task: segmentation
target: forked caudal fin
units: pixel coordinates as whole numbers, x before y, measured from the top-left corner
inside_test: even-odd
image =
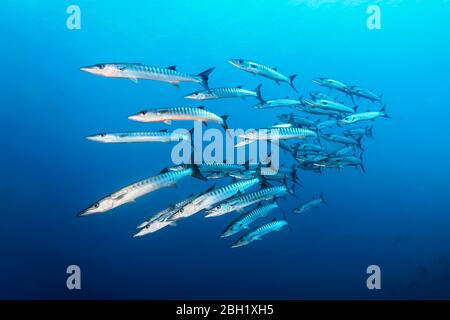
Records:
[[[200,84],[207,89],[209,89],[209,83],[208,85],[209,76],[211,73],[215,68],[216,67],[212,67],[198,74],[197,76],[201,78],[201,80]]]
[[[324,197],[324,193],[323,190],[320,197],[322,201],[324,204],[328,204]]]
[[[296,92],[298,92],[293,83],[294,80],[297,76],[297,74],[296,74],[289,76],[289,84],[293,89]]]
[[[263,103],[265,103],[265,101],[262,97],[261,92],[261,88],[262,84],[259,84],[254,90],[257,95],[257,97],[256,98]]]

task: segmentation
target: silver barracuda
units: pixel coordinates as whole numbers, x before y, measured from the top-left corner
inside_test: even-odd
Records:
[[[361,139],[362,137],[355,139],[352,137],[347,136],[343,135],[333,134],[322,134],[321,137],[326,140],[330,142],[341,143],[341,144],[350,145],[355,145],[362,150],[363,150],[361,143]]]
[[[112,133],[102,133],[93,135],[86,137],[88,140],[105,143],[128,143],[151,142],[164,142],[162,143],[175,142],[185,140],[190,140],[190,133],[173,133],[166,130],[159,130],[161,131],[149,132],[134,132]]]
[[[322,99],[329,100],[334,100],[330,95],[322,92],[312,92],[311,94],[310,92],[310,97],[314,100]]]
[[[345,146],[341,148],[337,149],[330,153],[331,158],[332,157],[336,157],[343,156],[355,151],[354,145],[350,146]]]
[[[278,204],[276,202],[270,203],[265,205],[259,206],[253,210],[238,217],[230,223],[221,235],[222,238],[230,236],[235,234],[243,230],[248,229],[250,224],[257,220],[261,218],[267,217],[270,212],[275,209],[278,208]]]
[[[330,157],[332,158],[327,159],[327,164],[329,164],[334,165],[338,167],[344,167],[349,166],[354,167],[361,168],[363,172],[366,172],[363,162],[363,154],[361,153],[359,158],[358,158],[354,156],[349,156],[343,155],[345,156]]]
[[[200,173],[196,165],[191,165],[185,169],[177,171],[164,171],[160,174],[140,181],[127,186],[103,198],[81,212],[78,216],[86,216],[106,212],[127,203],[132,202],[136,199],[161,188],[175,186],[177,181],[184,177],[191,175],[202,180],[207,180]]]
[[[373,120],[380,117],[391,118],[386,112],[385,109],[386,106],[383,106],[380,111],[365,112],[353,114],[339,120],[338,120],[337,124],[341,126],[344,125],[352,124],[363,121]]]
[[[353,128],[345,130],[343,133],[348,136],[357,137],[366,136],[373,139],[373,126],[369,126],[365,128]]]
[[[242,140],[234,146],[236,147],[240,147],[253,142],[258,141],[265,140],[269,141],[276,140],[299,139],[305,139],[310,137],[314,138],[318,138],[317,133],[311,130],[303,128],[293,127],[289,127],[287,128],[281,128],[263,129],[253,130],[239,136]]]
[[[349,93],[348,85],[345,83],[341,81],[336,80],[327,78],[317,78],[319,79],[314,79],[313,82],[319,85],[330,89],[334,89],[345,93]]]
[[[154,109],[144,110],[136,114],[128,116],[128,119],[140,122],[163,122],[170,125],[172,121],[181,120],[187,120],[207,122],[211,121],[217,123],[222,126],[225,130],[228,129],[227,122],[228,116],[219,116],[213,113],[206,110],[202,106],[197,108],[189,107],[158,108]]]
[[[278,99],[266,100],[254,106],[257,109],[267,109],[274,108],[289,107],[289,108],[297,106],[302,105],[302,101],[294,99],[284,98],[286,99]]]
[[[364,98],[371,101],[372,102],[381,102],[383,94],[379,95],[375,94],[372,90],[368,90],[360,87],[354,86],[348,86],[348,93],[357,97]]]
[[[285,82],[289,84],[293,89],[293,90],[297,92],[296,88],[294,86],[293,82],[297,75],[295,74],[288,77],[280,73],[276,68],[272,68],[258,63],[253,61],[242,59],[229,59],[228,62],[234,66],[244,71],[251,73],[255,75],[259,75],[269,79],[274,80],[278,84],[281,82]]]
[[[201,91],[197,91],[185,96],[184,98],[194,100],[209,100],[214,99],[235,98],[239,98],[244,99],[247,97],[254,97],[264,103],[261,93],[261,83],[253,90],[245,89],[240,86],[236,87],[231,87],[213,88]]]
[[[320,122],[319,121],[316,125],[316,129],[318,130],[321,130],[335,126],[337,124],[337,120],[335,119],[329,119],[331,120],[327,120]]]
[[[259,203],[265,200],[272,200],[278,197],[282,197],[292,193],[284,183],[283,185],[279,186],[264,188],[257,191],[239,196],[231,199],[225,202],[220,203],[216,206],[208,210],[207,211],[207,215],[204,217],[214,217],[219,216],[235,211],[241,211],[246,207]]]
[[[303,102],[313,108],[319,108],[321,109],[335,111],[341,113],[349,113],[354,114],[357,108],[358,107],[351,108],[341,103],[335,101],[322,99],[314,100],[315,101],[307,99],[303,100]]]
[[[211,68],[202,72],[197,75],[193,75],[178,71],[175,66],[171,66],[164,68],[162,67],[148,66],[141,63],[103,63],[90,66],[81,67],[80,70],[93,74],[105,77],[116,78],[124,78],[129,79],[137,83],[139,79],[160,81],[169,83],[177,86],[181,82],[190,82],[197,83],[208,89],[208,80],[210,73],[216,68]]]
[[[313,197],[313,199],[303,204],[302,204],[293,210],[294,213],[298,214],[302,214],[314,208],[316,208],[321,204],[327,204],[327,203],[324,198],[323,191],[321,195],[318,199],[317,197],[317,199]]]
[[[334,111],[335,110],[324,109],[318,108],[305,104],[297,108],[298,110],[304,112],[311,114],[318,115],[323,115],[332,117],[336,117],[336,118],[340,117],[340,112]]]
[[[262,240],[262,236],[276,231],[280,231],[283,227],[288,225],[288,224],[285,220],[281,220],[277,221],[275,220],[271,222],[263,225],[252,231],[243,236],[235,242],[232,246],[232,248],[235,248],[247,245],[256,240]]]
[[[201,195],[195,199],[191,202],[177,210],[169,219],[171,221],[191,216],[205,209],[210,209],[216,204],[220,202],[224,201],[232,197],[240,192],[244,192],[246,189],[250,188],[255,185],[262,182],[262,180],[258,175],[258,177],[246,180],[241,180],[205,193]]]
[[[322,146],[317,144],[301,143],[296,143],[292,145],[292,148],[295,150],[300,151],[311,152],[309,151],[315,152],[319,152],[323,151],[323,147]]]
[[[290,114],[282,114],[277,116],[277,118],[281,121],[285,123],[290,123],[294,126],[299,127],[305,127],[314,128],[316,123],[308,118],[296,116],[292,113]]]

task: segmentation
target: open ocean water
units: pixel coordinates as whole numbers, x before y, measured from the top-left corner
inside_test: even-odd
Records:
[[[316,1],[312,0],[220,1],[19,1],[3,0],[0,9],[1,44],[1,118],[0,194],[1,204],[0,243],[0,299],[361,299],[450,298],[450,225],[449,100],[450,1]],[[186,177],[176,187],[159,190],[105,214],[80,219],[75,216],[93,202],[126,185],[151,176],[170,165],[173,144],[102,144],[85,140],[86,135],[102,132],[191,128],[193,123],[176,122],[171,126],[161,123],[137,123],[126,117],[145,108],[202,105],[218,115],[228,115],[230,128],[258,128],[273,125],[277,115],[291,110],[254,110],[255,98],[195,102],[182,97],[202,87],[184,82],[179,88],[160,82],[143,80],[136,84],[128,80],[99,77],[80,71],[78,67],[107,62],[137,62],[162,67],[176,64],[179,70],[196,74],[210,67],[216,67],[210,78],[210,87],[242,85],[251,90],[261,82],[263,97],[274,98],[305,96],[321,88],[310,81],[321,76],[336,79],[381,92],[391,119],[380,118],[373,122],[374,139],[364,139],[364,163],[367,173],[349,167],[341,171],[326,170],[321,174],[299,171],[302,186],[296,189],[299,199],[289,197],[279,202],[293,231],[286,228],[242,248],[229,248],[234,239],[218,237],[236,213],[205,220],[203,212],[142,238],[132,238],[137,225],[158,211],[194,192],[201,192],[212,184]],[[246,58],[274,67],[286,75],[297,74],[298,95],[286,84],[276,85],[273,81],[245,73],[226,63],[229,58]],[[303,215],[292,215],[292,209],[324,191],[328,204]],[[381,30],[371,30],[366,25],[368,5],[375,4],[381,9]],[[67,266],[78,265],[81,270],[81,290],[67,290]],[[368,265],[381,267],[381,290],[368,290],[366,285]],[[76,4],[81,10],[81,29],[68,29],[66,8]],[[360,110],[379,110],[380,105],[357,99]],[[289,155],[281,154],[286,163],[293,164]],[[345,95],[332,92],[348,103]],[[221,179],[218,184],[228,183],[230,179]]]

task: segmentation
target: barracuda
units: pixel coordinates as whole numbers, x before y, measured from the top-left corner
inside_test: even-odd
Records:
[[[257,184],[262,182],[262,178],[258,176],[258,177],[252,179],[244,180],[232,183],[228,185],[211,191],[201,195],[186,205],[182,207],[168,219],[172,221],[182,218],[185,218],[193,215],[205,209],[209,209],[218,203],[226,200],[234,196],[239,192],[243,192],[247,189]]]
[[[191,107],[184,107],[162,108],[151,109],[142,111],[136,114],[128,116],[128,119],[140,122],[163,122],[170,125],[174,120],[187,120],[207,122],[211,121],[220,124],[226,131],[228,128],[226,120],[227,121],[228,116],[225,115],[221,117],[211,112],[205,110],[203,106],[195,108]]]
[[[279,99],[267,100],[258,104],[254,106],[257,109],[267,109],[272,108],[289,107],[293,107],[298,106],[303,104],[300,100],[285,98],[286,99]]]
[[[285,196],[289,194],[294,194],[289,190],[285,184],[280,186],[266,188],[247,194],[242,195],[236,198],[232,198],[231,200],[221,203],[207,211],[207,215],[204,217],[214,217],[219,216],[235,211],[240,211],[244,208],[260,202],[266,200],[272,200],[278,197]]]
[[[190,140],[190,134],[188,133],[185,134],[168,132],[167,130],[161,130],[154,132],[135,132],[113,133],[102,133],[86,137],[88,140],[105,143],[128,143],[151,142],[164,142],[162,143],[175,142],[185,140]]]
[[[350,146],[345,146],[334,151],[330,153],[330,156],[333,157],[337,157],[347,155],[347,154],[355,151],[354,145]]]
[[[283,122],[292,124],[293,126],[300,127],[305,127],[314,128],[316,123],[308,118],[307,118],[295,116],[292,112],[291,114],[282,114],[277,116],[278,119]]]
[[[336,80],[324,78],[317,78],[319,79],[314,79],[313,82],[319,85],[330,89],[334,89],[348,94],[349,92],[348,86],[346,83]]]
[[[361,153],[359,158],[358,158],[354,156],[346,156],[332,157],[327,160],[327,164],[329,164],[341,167],[349,166],[356,167],[360,167],[364,173],[365,172],[366,172],[363,162],[363,154]]]
[[[276,231],[280,231],[283,227],[288,225],[288,224],[285,220],[281,220],[277,221],[275,220],[271,222],[261,226],[254,230],[243,236],[232,245],[232,248],[234,248],[243,246],[247,245],[256,240],[262,240],[262,236]]]
[[[297,90],[294,86],[293,82],[297,75],[297,74],[292,75],[288,77],[278,72],[277,68],[272,68],[249,60],[241,59],[231,59],[227,61],[234,66],[244,71],[251,73],[255,75],[259,75],[264,77],[275,81],[279,85],[280,82],[285,82],[289,84],[293,89],[293,90],[297,92]]]
[[[125,187],[103,198],[86,209],[81,212],[78,216],[86,216],[106,212],[127,203],[132,202],[136,199],[161,188],[175,186],[177,181],[184,177],[191,175],[192,176],[202,180],[207,180],[200,173],[196,165],[191,165],[183,170],[171,172],[164,172],[160,174],[132,184]]]
[[[250,224],[257,220],[261,218],[267,217],[270,212],[275,209],[278,208],[278,204],[274,202],[275,203],[270,203],[266,205],[259,206],[255,209],[251,211],[240,216],[230,223],[221,235],[222,238],[230,236],[235,234],[241,231],[241,230],[248,229]]]
[[[386,112],[385,110],[386,106],[383,106],[380,111],[374,112],[366,112],[358,113],[351,115],[339,120],[337,124],[341,126],[355,123],[363,121],[374,120],[380,117],[391,118]]]
[[[319,130],[322,130],[327,128],[332,127],[337,124],[337,120],[335,119],[330,119],[332,120],[328,120],[317,123],[316,127],[318,131]]]
[[[377,101],[381,103],[382,98],[383,94],[379,95],[375,94],[372,90],[368,90],[360,87],[354,86],[349,86],[348,89],[348,93],[352,95],[370,100],[372,103]]]
[[[363,150],[361,143],[361,139],[362,137],[357,138],[359,139],[354,139],[354,138],[342,135],[334,134],[322,134],[321,137],[326,140],[331,142],[340,143],[347,145],[355,145],[362,150]]]
[[[305,104],[300,107],[297,107],[298,110],[304,112],[311,114],[318,115],[324,115],[332,117],[340,117],[340,113],[336,111],[332,110],[323,109],[315,107],[313,107]]]
[[[320,198],[317,198],[317,200],[314,196],[313,199],[303,204],[302,204],[293,210],[294,213],[298,214],[302,214],[314,208],[317,208],[321,203],[327,204],[327,202],[325,201],[323,192],[322,191]]]
[[[198,91],[192,93],[183,97],[187,99],[200,100],[220,99],[227,98],[240,98],[244,99],[249,96],[254,97],[264,103],[261,93],[261,83],[253,91],[251,90],[245,89],[240,86],[236,87],[230,87],[214,88],[206,90]]]
[[[286,128],[282,128],[264,129],[254,130],[238,136],[243,140],[234,146],[236,147],[240,147],[245,145],[256,141],[267,140],[269,141],[274,140],[299,139],[305,139],[311,137],[318,138],[317,133],[311,130],[303,128],[293,127]]]
[[[179,82],[190,82],[197,83],[208,89],[208,80],[210,73],[216,68],[211,68],[202,72],[197,75],[193,75],[177,71],[175,66],[171,66],[164,68],[144,65],[141,63],[104,63],[90,66],[81,67],[80,70],[93,74],[105,77],[116,78],[127,78],[137,83],[138,79],[153,80],[165,82],[178,86]]]
[[[354,114],[357,108],[358,107],[351,108],[341,103],[329,100],[322,99],[316,100],[312,100],[306,99],[302,101],[313,108],[319,108],[321,109],[335,111],[341,113],[350,113]]]

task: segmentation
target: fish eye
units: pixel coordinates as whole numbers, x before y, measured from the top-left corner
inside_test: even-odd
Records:
[[[98,208],[99,207],[99,203],[95,203],[93,206],[94,208]]]
[[[180,212],[182,213],[184,210],[184,208],[180,208],[179,211]]]
[[[141,115],[146,115],[147,113],[147,111],[143,111],[142,110]]]
[[[104,69],[105,65],[103,64],[99,64],[98,67],[100,69]]]
[[[101,137],[105,137],[107,135],[105,133],[101,133],[100,135]]]

